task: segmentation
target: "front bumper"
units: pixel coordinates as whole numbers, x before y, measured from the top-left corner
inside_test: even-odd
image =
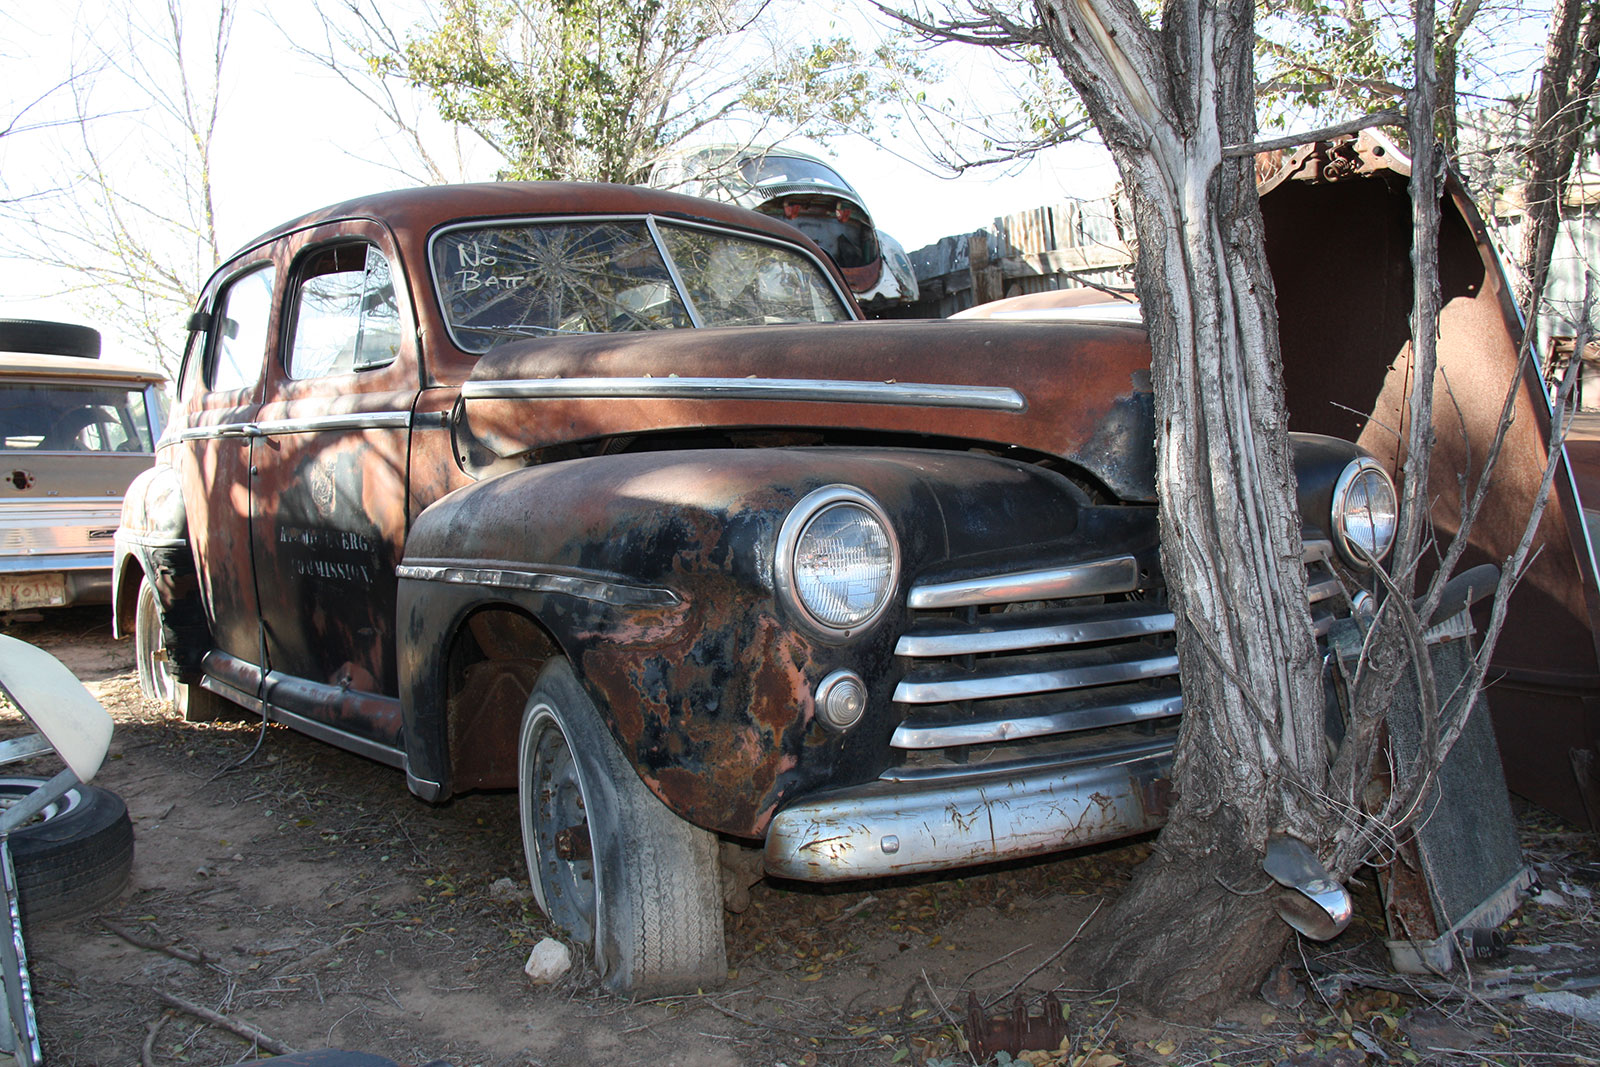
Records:
[[[765,840],[765,872],[797,880],[820,882],[954,869],[1076,848],[1154,830],[1165,821],[1170,793],[1172,739],[1169,735],[1033,765],[1009,763],[988,773],[938,774],[878,781],[806,797],[776,813]]]

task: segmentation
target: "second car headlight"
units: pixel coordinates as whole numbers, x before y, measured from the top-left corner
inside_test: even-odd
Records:
[[[1332,500],[1331,523],[1336,543],[1342,555],[1355,566],[1368,566],[1368,560],[1382,560],[1390,551],[1397,533],[1397,497],[1393,483],[1384,469],[1374,459],[1363,457],[1352,461],[1345,467],[1335,485]]]
[[[898,544],[891,525],[878,503],[861,490],[845,485],[828,485],[809,494],[792,509],[780,530],[774,564],[777,590],[781,598],[823,636],[845,636],[875,620],[887,606],[897,578],[899,562]]]

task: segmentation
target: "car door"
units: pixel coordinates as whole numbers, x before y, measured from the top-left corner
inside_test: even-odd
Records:
[[[264,254],[244,261],[220,283],[195,319],[180,390],[185,398],[184,425],[175,432],[181,447],[184,495],[189,504],[189,534],[215,650],[227,657],[207,665],[245,695],[256,696],[258,673],[247,668],[261,665],[257,594],[250,543],[251,456],[264,367],[275,319],[277,269]]]
[[[278,358],[269,361],[254,450],[251,534],[269,676],[267,698],[277,716],[329,739],[393,763],[401,740],[394,627],[397,565],[406,532],[406,466],[413,406],[419,389],[414,322],[393,241],[379,223],[348,221],[297,235],[284,291]]]

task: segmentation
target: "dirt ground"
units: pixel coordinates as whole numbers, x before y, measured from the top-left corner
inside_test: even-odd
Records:
[[[751,910],[729,918],[730,980],[721,990],[634,1003],[605,993],[581,967],[553,986],[533,987],[521,971],[531,946],[551,932],[528,897],[512,794],[471,795],[437,807],[412,798],[399,773],[273,725],[176,723],[139,698],[129,642],[112,642],[103,609],[82,609],[9,625],[8,632],[54,652],[92,688],[118,722],[110,757],[97,782],[126,799],[137,837],[132,883],[98,914],[30,926],[28,946],[47,1063],[63,1065],[230,1064],[269,1054],[227,1028],[203,1021],[174,1000],[207,1009],[291,1049],[356,1048],[414,1065],[442,1059],[453,1065],[683,1065],[976,1064],[961,1035],[969,993],[995,1017],[1022,1001],[1038,1013],[1046,992],[1059,999],[1064,1039],[1024,1058],[1028,1063],[1112,1067],[1122,1064],[1600,1063],[1600,1028],[1578,1021],[1600,981],[1593,893],[1600,876],[1595,840],[1533,812],[1522,820],[1527,851],[1549,890],[1508,928],[1517,952],[1474,971],[1471,984],[1401,980],[1383,968],[1376,900],[1364,893],[1353,928],[1334,943],[1291,945],[1286,978],[1271,1002],[1253,998],[1212,1027],[1181,1026],[1138,1015],[1109,991],[1085,988],[1072,969],[1073,932],[1116,894],[1149,847],[1146,842],[950,879],[910,880],[823,890],[794,884],[759,884]],[[1523,994],[1577,998],[1542,1011]],[[0,713],[0,736],[23,731],[19,715]]]

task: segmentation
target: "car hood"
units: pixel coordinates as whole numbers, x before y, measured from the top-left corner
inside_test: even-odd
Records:
[[[1143,330],[1119,325],[924,321],[793,325],[679,330],[540,339],[504,345],[483,356],[462,389],[464,428],[472,440],[502,459],[516,459],[553,446],[649,433],[713,429],[787,429],[870,434],[880,442],[906,435],[955,439],[970,446],[1019,449],[1054,455],[1086,471],[1122,500],[1154,501],[1154,428],[1148,344]]]

